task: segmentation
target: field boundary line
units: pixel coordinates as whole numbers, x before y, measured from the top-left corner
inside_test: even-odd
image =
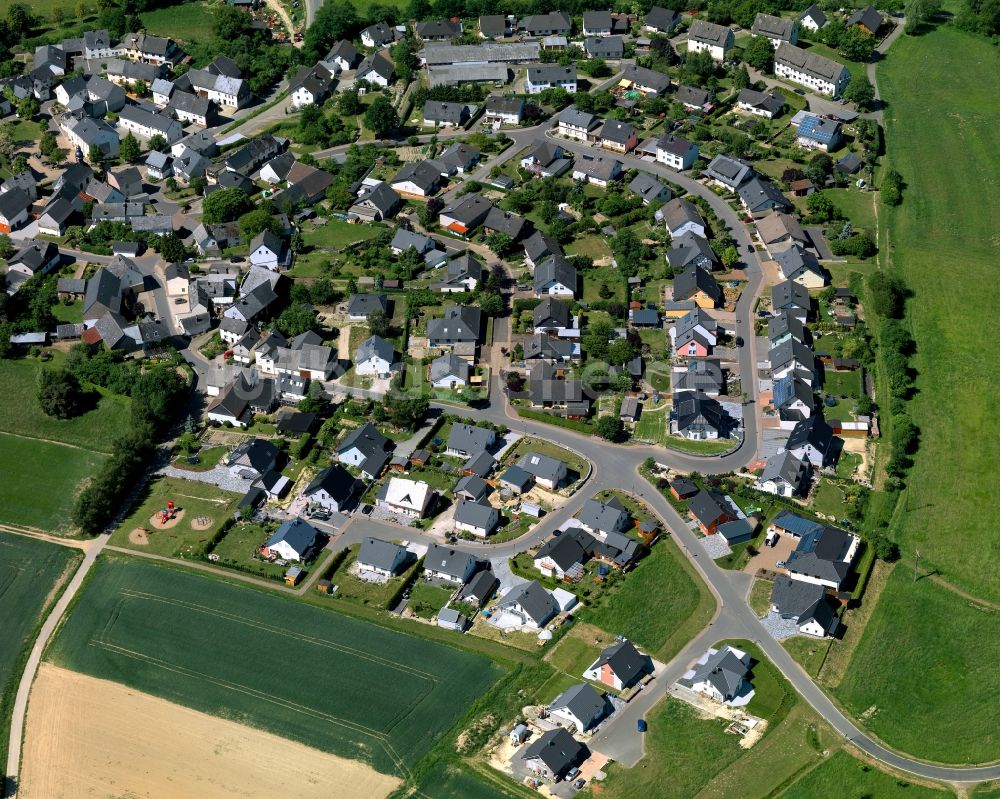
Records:
[[[302,633],[293,632],[271,625],[251,622],[240,616],[197,604],[126,588],[121,593],[124,597],[151,600],[186,608],[212,616],[270,632],[283,636],[353,655],[427,680],[436,686],[438,681],[436,676],[404,664],[397,663],[346,645]]]
[[[42,442],[73,449],[98,455],[111,456],[110,452],[90,448],[57,440],[7,431],[0,430],[0,435],[4,435],[25,440]]]

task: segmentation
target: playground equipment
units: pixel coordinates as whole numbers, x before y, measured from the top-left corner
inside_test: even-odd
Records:
[[[165,526],[168,522],[174,518],[176,514],[175,506],[173,500],[168,500],[167,507],[161,510],[161,518],[160,523]]]

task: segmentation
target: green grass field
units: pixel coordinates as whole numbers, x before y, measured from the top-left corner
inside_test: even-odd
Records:
[[[901,207],[878,210],[889,226],[889,265],[904,278],[914,297],[908,302],[908,324],[916,341],[917,394],[906,411],[920,430],[920,449],[890,529],[907,553],[919,549],[924,562],[939,569],[945,578],[982,597],[1000,601],[1000,580],[984,564],[1000,560],[1000,539],[987,509],[997,502],[996,464],[1000,461],[1000,444],[994,412],[999,373],[991,366],[1000,356],[1000,337],[989,334],[991,295],[1000,249],[1000,185],[997,180],[997,154],[1000,149],[1000,55],[988,40],[945,25],[923,36],[901,38],[878,68],[881,94],[889,101],[886,115],[888,159],[908,184]],[[961,251],[961,259],[941,261],[940,252]],[[942,153],[955,153],[955,158],[941,158]]]
[[[0,485],[0,520],[12,524],[38,528],[51,532],[66,532],[70,524],[70,515],[78,485],[86,477],[96,472],[105,459],[105,455],[52,442],[27,439],[0,433],[0,471],[3,475]]]
[[[141,501],[116,529],[111,540],[114,545],[133,548],[171,557],[198,557],[204,550],[206,545],[234,511],[240,496],[205,483],[168,477],[162,477],[149,483],[141,496]],[[183,514],[175,526],[163,529],[159,524],[159,513],[170,499]],[[130,542],[129,535],[136,527],[148,530],[148,544],[140,545]],[[211,518],[211,524],[204,530],[195,530],[192,523],[199,518]],[[157,519],[154,525],[149,522],[155,514]]]
[[[206,42],[212,39],[213,16],[210,9],[204,2],[190,2],[144,12],[141,16],[147,32],[160,36],[172,38],[181,43]]]
[[[952,796],[950,792],[912,783],[881,771],[852,757],[845,752],[840,750],[781,793],[782,799],[811,799],[829,796],[869,797],[873,799],[941,799]]]
[[[205,712],[246,723],[323,750],[369,763],[379,771],[407,776],[407,770],[447,732],[475,699],[502,675],[500,669],[485,658],[374,625],[290,599],[196,575],[115,556],[98,563],[87,586],[48,654],[59,665],[123,684]]]
[[[648,556],[631,572],[624,577],[623,583],[605,602],[584,608],[577,616],[614,635],[624,634],[655,657],[666,662],[698,631],[706,625],[714,612],[714,600],[672,540],[664,538],[653,546]]]
[[[17,402],[9,402],[5,411],[0,417],[0,432],[15,433],[22,436],[60,442],[99,452],[110,453],[114,437],[125,429],[129,410],[129,401],[125,398],[105,394],[101,396],[95,408],[73,419],[59,420],[45,415],[36,401],[36,383],[38,370],[45,367],[36,360],[1,360],[0,365],[0,382],[7,396],[19,398]]]
[[[82,559],[82,554],[75,550],[22,536],[0,533],[0,600],[3,610],[3,634],[0,638],[0,776],[5,765],[10,711],[20,673],[20,664],[39,624],[46,608],[57,597],[49,594],[70,565]]]
[[[1000,685],[995,678],[996,664],[1000,659],[1000,615],[978,606],[925,578],[913,583],[911,569],[901,563],[892,573],[858,645],[843,681],[833,691],[850,713],[891,746],[921,758],[956,764],[995,761],[1000,753],[1000,731],[994,721],[1000,698]]]

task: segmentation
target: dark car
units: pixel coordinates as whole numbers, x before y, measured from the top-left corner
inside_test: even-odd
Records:
[[[747,247],[747,252],[752,253],[754,252],[754,247],[752,244],[748,244]]]
[[[232,256],[230,259],[231,263],[242,263],[246,260],[244,257],[240,256]]]
[[[744,345],[744,340],[742,337],[738,336],[735,339],[735,343],[737,347],[743,347]]]
[[[647,732],[647,722],[643,719],[638,719],[637,722],[637,728],[638,732],[643,733]]]

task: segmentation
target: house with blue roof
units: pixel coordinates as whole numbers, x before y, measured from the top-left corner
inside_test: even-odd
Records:
[[[831,152],[839,149],[842,141],[841,126],[838,121],[814,115],[808,114],[801,121],[798,128],[797,141],[799,145],[809,149],[818,149],[824,152]]]

